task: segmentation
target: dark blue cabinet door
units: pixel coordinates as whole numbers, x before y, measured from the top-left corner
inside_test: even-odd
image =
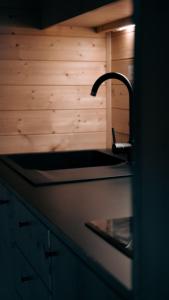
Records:
[[[62,300],[68,299],[71,300],[75,300],[79,299],[78,296],[78,280],[77,276],[78,262],[76,258],[67,247],[63,244],[52,234],[51,235],[51,252],[49,253],[51,261],[51,269],[52,285],[52,289],[53,293],[52,300],[57,300],[55,299]]]
[[[85,264],[81,263],[80,265],[79,263],[79,274],[78,278],[79,284],[79,300],[91,300],[95,299],[100,300],[120,300],[120,299],[110,288],[106,286],[102,280],[98,277],[97,276],[93,271],[88,268]]]
[[[52,233],[51,236],[51,266],[52,286],[53,296],[52,300],[63,300],[67,299],[72,300],[95,300],[93,299],[102,300],[121,300],[111,289],[104,284],[102,280],[98,278],[96,274],[91,270],[88,267],[83,261],[68,248],[61,243]]]
[[[13,276],[13,270],[12,251],[13,247],[12,230],[13,206],[13,198],[11,192],[6,189],[6,187],[1,184],[0,185],[0,299],[9,300],[17,299],[14,291]]]

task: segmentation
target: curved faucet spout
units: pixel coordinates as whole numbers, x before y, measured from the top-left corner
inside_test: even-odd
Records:
[[[120,73],[116,72],[108,72],[110,73],[106,73],[100,76],[95,82],[92,88],[91,93],[92,96],[96,96],[97,92],[98,89],[101,84],[105,81],[109,79],[115,79],[119,80],[125,84],[128,89],[129,93],[129,96],[133,94],[133,92],[131,84],[127,77]]]
[[[99,77],[95,82],[92,88],[91,93],[92,96],[96,96],[99,86],[106,80],[111,79],[115,79],[119,80],[124,83],[128,90],[129,94],[129,131],[130,129],[129,138],[129,143],[132,144],[133,144],[132,124],[132,110],[133,104],[132,106],[133,98],[133,89],[131,84],[127,77],[120,73],[116,72],[108,72],[110,73],[106,73]]]

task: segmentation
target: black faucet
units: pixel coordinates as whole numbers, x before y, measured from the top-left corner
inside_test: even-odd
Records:
[[[115,132],[113,128],[112,130],[113,136],[113,140],[112,151],[115,153],[127,154],[128,159],[131,160],[131,150],[133,143],[132,123],[132,110],[133,104],[132,106],[133,100],[133,89],[131,84],[127,77],[120,73],[116,72],[108,72],[110,73],[106,73],[99,77],[95,82],[92,88],[91,93],[92,96],[96,96],[99,87],[105,80],[110,79],[115,79],[119,80],[124,83],[128,90],[129,94],[129,139],[128,143],[116,143],[115,136]]]

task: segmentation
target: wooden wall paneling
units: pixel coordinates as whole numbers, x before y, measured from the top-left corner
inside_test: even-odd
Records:
[[[112,107],[115,108],[128,109],[129,107],[129,98],[128,91],[126,86],[121,84],[112,84]]]
[[[121,18],[114,21],[112,21],[105,23],[101,23],[104,25],[100,25],[95,28],[95,29],[97,33],[104,32],[108,32],[112,31],[113,32],[118,29],[116,28],[127,26],[132,24],[132,19],[129,15],[129,17]]]
[[[0,134],[1,140],[0,149],[0,153],[35,152],[79,149],[106,148],[106,86],[104,83],[95,98],[90,96],[91,87],[98,76],[102,75],[106,70],[106,43],[105,34],[97,34],[93,29],[80,27],[55,25],[49,28],[42,30],[33,27],[33,22],[28,23],[26,17],[22,18],[19,11],[5,12],[0,11],[0,54],[0,67],[1,71],[0,80]]]
[[[0,110],[43,110],[50,109],[91,109],[106,108],[106,96],[105,98],[106,88],[104,84],[100,87],[96,97],[90,96],[92,85],[86,86],[80,85],[82,86],[21,86],[10,86],[2,85],[0,89]]]
[[[71,150],[78,149],[76,150],[87,149],[96,149],[105,148],[106,141],[106,137],[104,132],[93,132],[91,133],[82,133],[64,134],[30,135],[3,136],[1,136],[0,153],[8,154],[11,153],[39,152],[58,151],[67,150]]]
[[[0,59],[27,60],[35,60],[40,61],[44,60],[77,61],[105,61],[106,55],[105,38],[94,38],[78,37],[74,38],[70,37],[39,36],[9,35],[0,35]]]
[[[112,71],[119,72],[125,75],[132,83],[133,77],[134,43],[134,39],[135,33],[133,29],[131,30],[125,30],[121,32],[112,33]],[[117,141],[128,142],[129,134],[129,96],[128,91],[124,84],[117,80],[112,80],[112,125],[115,129]]]
[[[135,32],[133,30],[131,31],[122,31],[122,33],[116,33],[112,34],[112,54],[113,60],[126,59],[133,58],[134,42],[134,36]]]
[[[0,68],[1,72],[0,81],[0,85],[48,85],[81,85],[83,82],[83,85],[88,85],[93,84],[96,78],[105,72],[105,62],[83,62],[75,61],[77,62],[67,61],[68,62],[62,61],[15,61],[0,61]]]
[[[118,1],[112,1],[114,2],[106,5],[104,5],[102,0],[102,6],[99,8],[92,10],[69,19],[60,23],[60,24],[65,25],[72,26],[79,26],[79,23],[80,24],[85,27],[96,27],[102,24],[106,24],[112,21],[113,21],[130,16],[133,14],[133,4],[131,0],[120,0]]]
[[[10,25],[9,23],[5,25],[1,23],[0,30],[0,34],[16,35],[17,34],[23,35],[40,36],[55,36],[74,37],[86,37],[97,38],[104,37],[106,33],[96,33],[96,31],[92,28],[84,27],[66,26],[54,25],[48,28],[44,29],[38,29],[31,27],[22,24],[22,26]]]
[[[133,66],[133,59],[123,59],[125,60],[121,59],[123,60],[113,60],[112,63],[112,71],[115,72],[119,72],[125,75],[130,80],[132,79],[131,75],[131,70]],[[119,84],[121,84],[120,81],[116,80],[112,80],[112,83]]]
[[[17,35],[15,34],[42,36],[61,36],[68,37],[66,36],[77,37],[92,37],[94,38],[103,37],[106,35],[103,33],[96,33],[94,29],[91,27],[74,26],[62,25],[61,26],[57,24],[51,26],[44,29],[39,29],[34,26],[36,22],[32,14],[31,15],[33,17],[31,21],[30,15],[24,13],[23,11],[17,10],[7,10],[1,9],[0,12],[0,34],[12,34]]]
[[[129,114],[128,110],[117,109],[113,108],[112,111],[112,127],[114,127],[116,132],[128,134],[129,132]]]
[[[105,110],[101,109],[95,109],[93,110],[59,110],[27,111],[6,111],[0,112],[0,135],[6,135],[29,134],[52,134],[61,133],[84,132],[106,131],[106,114]]]
[[[118,142],[122,142],[126,143],[124,142],[128,143],[129,139],[129,134],[121,133],[120,134],[117,130],[116,132],[116,141]]]
[[[113,148],[112,147],[112,116],[111,112],[112,100],[112,93],[111,89],[112,85],[110,80],[107,80],[106,85],[106,147],[109,149]],[[111,50],[111,33],[107,33],[106,36],[106,57],[107,65],[106,70],[107,72],[111,72],[111,59],[112,55]]]

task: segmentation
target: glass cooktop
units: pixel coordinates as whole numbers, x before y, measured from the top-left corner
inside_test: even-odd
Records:
[[[85,223],[85,225],[117,249],[129,257],[132,258],[133,254],[133,248],[132,229],[133,217],[124,217],[122,218],[105,219],[99,220],[95,220]]]

